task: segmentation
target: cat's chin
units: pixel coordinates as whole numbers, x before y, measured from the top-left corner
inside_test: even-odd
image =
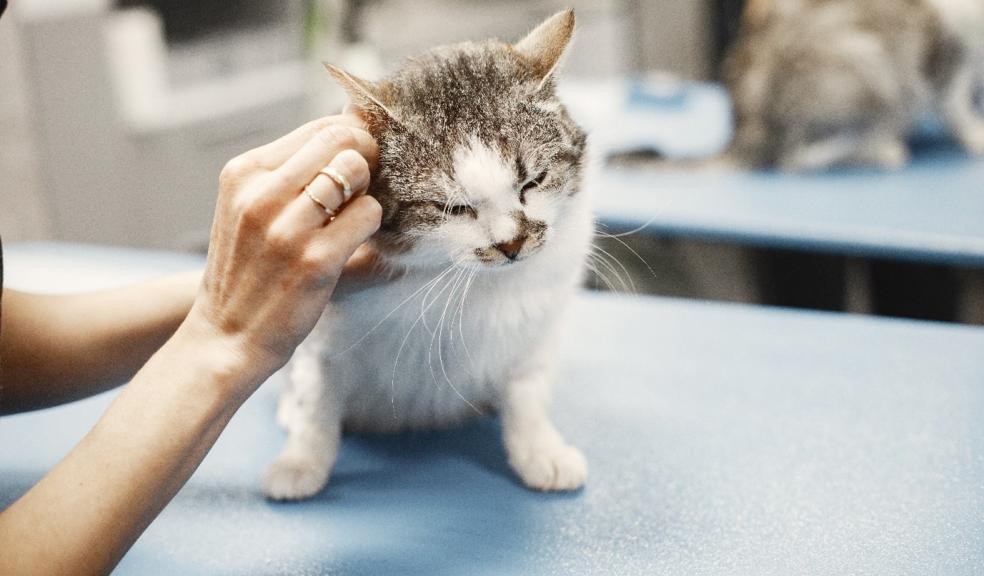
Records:
[[[535,259],[536,254],[531,254],[511,261],[506,259],[489,262],[476,261],[475,265],[491,272],[499,272],[514,271],[523,269],[528,262]]]
[[[450,267],[494,274],[504,273],[524,269],[527,262],[533,259],[532,255],[518,260],[509,260],[489,262],[478,260],[470,260],[455,262],[449,260],[420,262],[422,261],[404,262],[396,266],[405,270],[413,270],[419,273],[427,273],[440,272]]]

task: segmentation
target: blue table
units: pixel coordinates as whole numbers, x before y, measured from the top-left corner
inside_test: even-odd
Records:
[[[809,175],[795,175],[766,172],[719,172],[657,171],[605,169],[594,183],[599,219],[613,230],[641,229],[654,234],[751,245],[984,268],[984,160],[973,160],[948,145],[919,150],[911,166],[895,173],[855,170]]]
[[[588,183],[594,187],[599,220],[611,230],[641,229],[653,234],[772,248],[783,248],[984,268],[984,159],[971,159],[940,134],[940,128],[928,122],[914,144],[914,162],[905,169],[893,174],[869,170],[843,170],[826,174],[792,175],[770,172],[711,173],[681,169],[605,169]],[[732,135],[728,94],[720,86],[684,84],[658,78],[645,81],[565,82],[560,87],[574,117],[589,130],[594,149],[599,155],[649,147],[671,158],[712,156],[723,150]]]
[[[587,453],[592,470],[587,489],[574,495],[536,495],[519,486],[508,469],[495,420],[483,420],[456,432],[347,437],[330,487],[312,502],[274,505],[262,499],[257,481],[283,439],[274,422],[275,382],[268,383],[245,405],[193,478],[119,565],[118,574],[528,574],[703,574],[850,574],[973,575],[984,571],[984,329],[615,295],[585,294],[577,303],[557,386],[555,412],[560,428]],[[61,290],[104,285],[195,265],[196,259],[167,254],[37,245],[6,250],[10,285]],[[9,503],[43,475],[94,423],[113,395],[109,393],[73,405],[0,419],[0,506]]]

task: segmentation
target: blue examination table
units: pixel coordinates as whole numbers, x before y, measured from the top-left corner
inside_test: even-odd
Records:
[[[245,404],[192,479],[123,559],[116,573],[129,575],[324,574],[357,575],[523,574],[704,575],[775,574],[978,575],[984,573],[984,329],[946,325],[585,292],[574,309],[556,387],[554,411],[559,428],[586,453],[591,468],[587,488],[575,494],[537,494],[522,488],[509,470],[495,419],[480,420],[458,431],[380,436],[347,436],[329,488],[308,502],[283,504],[264,500],[258,480],[284,439],[274,420],[278,375]],[[107,286],[200,265],[199,258],[165,253],[44,244],[5,247],[9,287],[66,291]],[[96,421],[114,392],[74,404],[0,419],[0,507],[11,503],[51,468]]]
[[[720,172],[693,169],[693,164],[660,163],[656,169],[605,168],[587,181],[593,188],[599,219],[609,232],[637,229],[654,235],[771,248],[779,248],[984,268],[984,158],[972,158],[956,147],[933,122],[927,122],[914,141],[912,164],[894,172],[847,168],[819,174],[793,175],[772,171]],[[588,128],[594,150],[600,155],[646,149],[676,160],[706,158],[723,151],[732,135],[729,95],[720,86],[683,83],[657,76],[649,79],[561,83],[562,92],[575,118]]]
[[[599,219],[611,230],[640,229],[652,234],[772,248],[781,248],[984,268],[984,159],[971,159],[950,146],[940,145],[918,151],[911,165],[897,172],[883,173],[871,170],[845,170],[822,174],[797,175],[766,172],[655,171],[619,169],[605,169],[595,183]]]

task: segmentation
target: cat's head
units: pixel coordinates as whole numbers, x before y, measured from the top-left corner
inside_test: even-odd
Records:
[[[535,256],[563,224],[565,209],[578,192],[579,176],[585,145],[585,134],[574,124],[555,94],[554,73],[571,39],[575,21],[572,10],[553,15],[515,45],[494,40],[441,47],[409,61],[403,68],[381,82],[369,83],[330,66],[329,71],[345,89],[366,120],[380,147],[380,168],[369,191],[383,205],[383,224],[375,240],[381,250],[409,265],[435,265],[454,264],[497,267]]]

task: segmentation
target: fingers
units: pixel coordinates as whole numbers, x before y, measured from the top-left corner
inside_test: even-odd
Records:
[[[381,222],[382,208],[374,198],[364,195],[350,201],[333,221],[317,233],[317,237],[313,240],[311,249],[325,262],[326,267],[340,271],[359,246],[366,242],[378,229]]]
[[[378,266],[379,255],[378,251],[369,244],[365,243],[360,246],[346,262],[344,272],[349,275],[356,276],[361,276],[371,272]]]
[[[345,264],[342,274],[335,287],[334,298],[343,298],[347,295],[360,292],[377,285],[394,281],[400,277],[403,271],[397,268],[389,268],[384,264],[378,251],[369,242],[360,246]]]
[[[341,125],[331,125],[319,131],[279,168],[269,174],[269,185],[276,190],[291,194],[301,190],[314,179],[318,172],[344,150],[353,150],[365,158],[369,164],[378,156],[378,148],[371,136],[365,131]]]
[[[288,134],[273,142],[257,148],[247,153],[248,156],[255,157],[259,165],[266,170],[275,170],[282,165],[321,130],[333,125],[339,125],[364,131],[368,129],[363,120],[355,114],[343,114],[325,117],[307,123]]]
[[[328,166],[317,174],[307,188],[314,197],[329,210],[336,211],[338,207],[349,200],[360,192],[364,192],[369,183],[369,169],[367,161],[359,154],[353,150],[345,150],[340,153],[330,162]]]
[[[274,226],[294,231],[295,234],[306,233],[312,229],[323,226],[331,215],[325,212],[325,208],[337,213],[347,199],[344,196],[342,186],[324,174],[318,173],[307,187],[307,193],[302,192],[287,205]],[[370,180],[369,166],[364,157],[354,150],[343,150],[328,165],[348,181],[351,187],[351,197],[361,196],[367,191]],[[319,201],[321,206],[308,197],[308,193]]]

